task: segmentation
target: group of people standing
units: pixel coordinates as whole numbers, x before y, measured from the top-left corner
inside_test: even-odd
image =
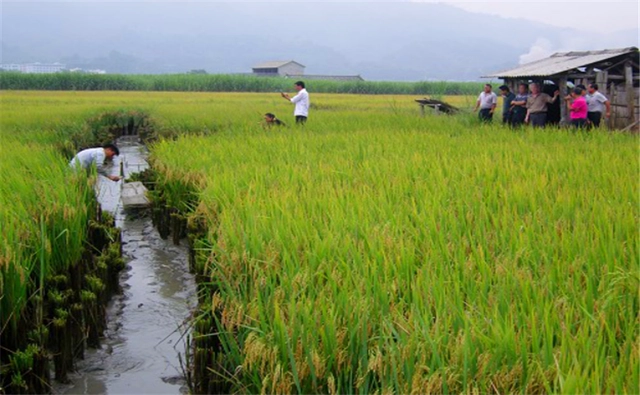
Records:
[[[558,99],[560,93],[557,89],[552,96],[541,91],[540,84],[536,83],[527,84],[522,82],[518,87],[518,93],[512,93],[506,84],[499,87],[503,101],[503,123],[515,127],[520,127],[525,124],[530,124],[534,127],[544,127],[548,122],[547,116],[549,109],[549,105],[555,103]],[[577,85],[570,94],[565,97],[566,105],[570,115],[571,125],[577,128],[592,127],[599,127],[604,112],[606,117],[610,117],[610,104],[608,100],[602,93],[598,92],[598,85],[594,83],[589,85],[588,89],[582,85]],[[491,84],[486,84],[483,91],[478,98],[474,111],[479,110],[479,118],[484,122],[491,122],[497,105],[497,96],[492,90]]]

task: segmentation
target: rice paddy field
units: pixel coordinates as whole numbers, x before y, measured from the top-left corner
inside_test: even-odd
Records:
[[[178,209],[200,233],[192,239],[201,302],[193,336],[195,369],[225,382],[225,393],[636,393],[640,387],[639,339],[638,136],[604,131],[581,133],[558,129],[512,131],[499,125],[480,125],[473,114],[421,117],[413,96],[315,94],[309,88],[313,105],[306,127],[293,126],[292,106],[275,94],[5,91],[0,95],[2,140],[1,205],[3,243],[0,247],[3,313],[8,302],[6,281],[8,270],[35,270],[16,257],[31,252],[18,242],[24,229],[20,218],[31,218],[37,225],[40,209],[79,206],[65,191],[72,185],[59,180],[66,161],[50,147],[63,147],[86,127],[85,120],[105,110],[132,109],[149,114],[161,138],[150,147],[159,190],[170,205]],[[289,126],[264,129],[259,123],[264,112],[273,112]],[[470,110],[475,97],[455,96],[444,100]],[[207,393],[214,379],[198,378],[195,388]],[[35,189],[43,197],[37,211],[31,203]],[[25,149],[33,160],[19,161]]]

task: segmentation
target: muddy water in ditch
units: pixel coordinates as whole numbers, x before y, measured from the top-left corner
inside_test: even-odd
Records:
[[[188,260],[186,246],[174,246],[170,240],[162,240],[152,225],[150,216],[142,212],[126,214],[120,202],[121,182],[117,183],[101,178],[99,198],[104,209],[115,213],[116,225],[122,229],[123,251],[128,266],[121,275],[122,293],[114,296],[108,308],[108,328],[100,350],[87,350],[84,360],[77,362],[77,373],[71,376],[72,384],[56,388],[55,392],[69,394],[136,394],[185,393],[186,387],[178,355],[185,355],[185,322],[196,303],[194,279],[188,270]],[[118,142],[126,176],[143,170],[147,167],[145,148],[130,140]]]

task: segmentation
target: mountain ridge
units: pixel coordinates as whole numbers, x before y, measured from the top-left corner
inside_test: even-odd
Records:
[[[99,68],[111,73],[179,73],[194,69],[203,69],[210,73],[250,72],[254,64],[273,59],[292,59],[304,64],[308,74],[359,74],[369,80],[415,81],[420,80],[478,80],[483,74],[517,65],[521,57],[536,49],[535,54],[567,49],[602,49],[593,45],[612,47],[638,45],[631,37],[632,31],[605,36],[516,19],[473,13],[445,4],[404,2],[382,3],[179,3],[9,3],[2,6],[2,62],[64,62],[70,67]]]

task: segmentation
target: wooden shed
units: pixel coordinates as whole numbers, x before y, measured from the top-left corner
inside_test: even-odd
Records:
[[[528,82],[550,83],[555,84],[560,91],[562,96],[568,92],[568,84],[582,84],[586,86],[590,83],[598,83],[599,91],[607,96],[611,102],[612,110],[611,118],[607,121],[608,128],[638,131],[638,122],[640,118],[638,100],[640,96],[639,55],[638,48],[634,47],[593,51],[577,51],[556,53],[547,58],[522,65],[515,68],[483,76],[483,78],[499,78],[515,92],[519,83]],[[568,116],[566,106],[560,104],[560,124],[568,123]]]

